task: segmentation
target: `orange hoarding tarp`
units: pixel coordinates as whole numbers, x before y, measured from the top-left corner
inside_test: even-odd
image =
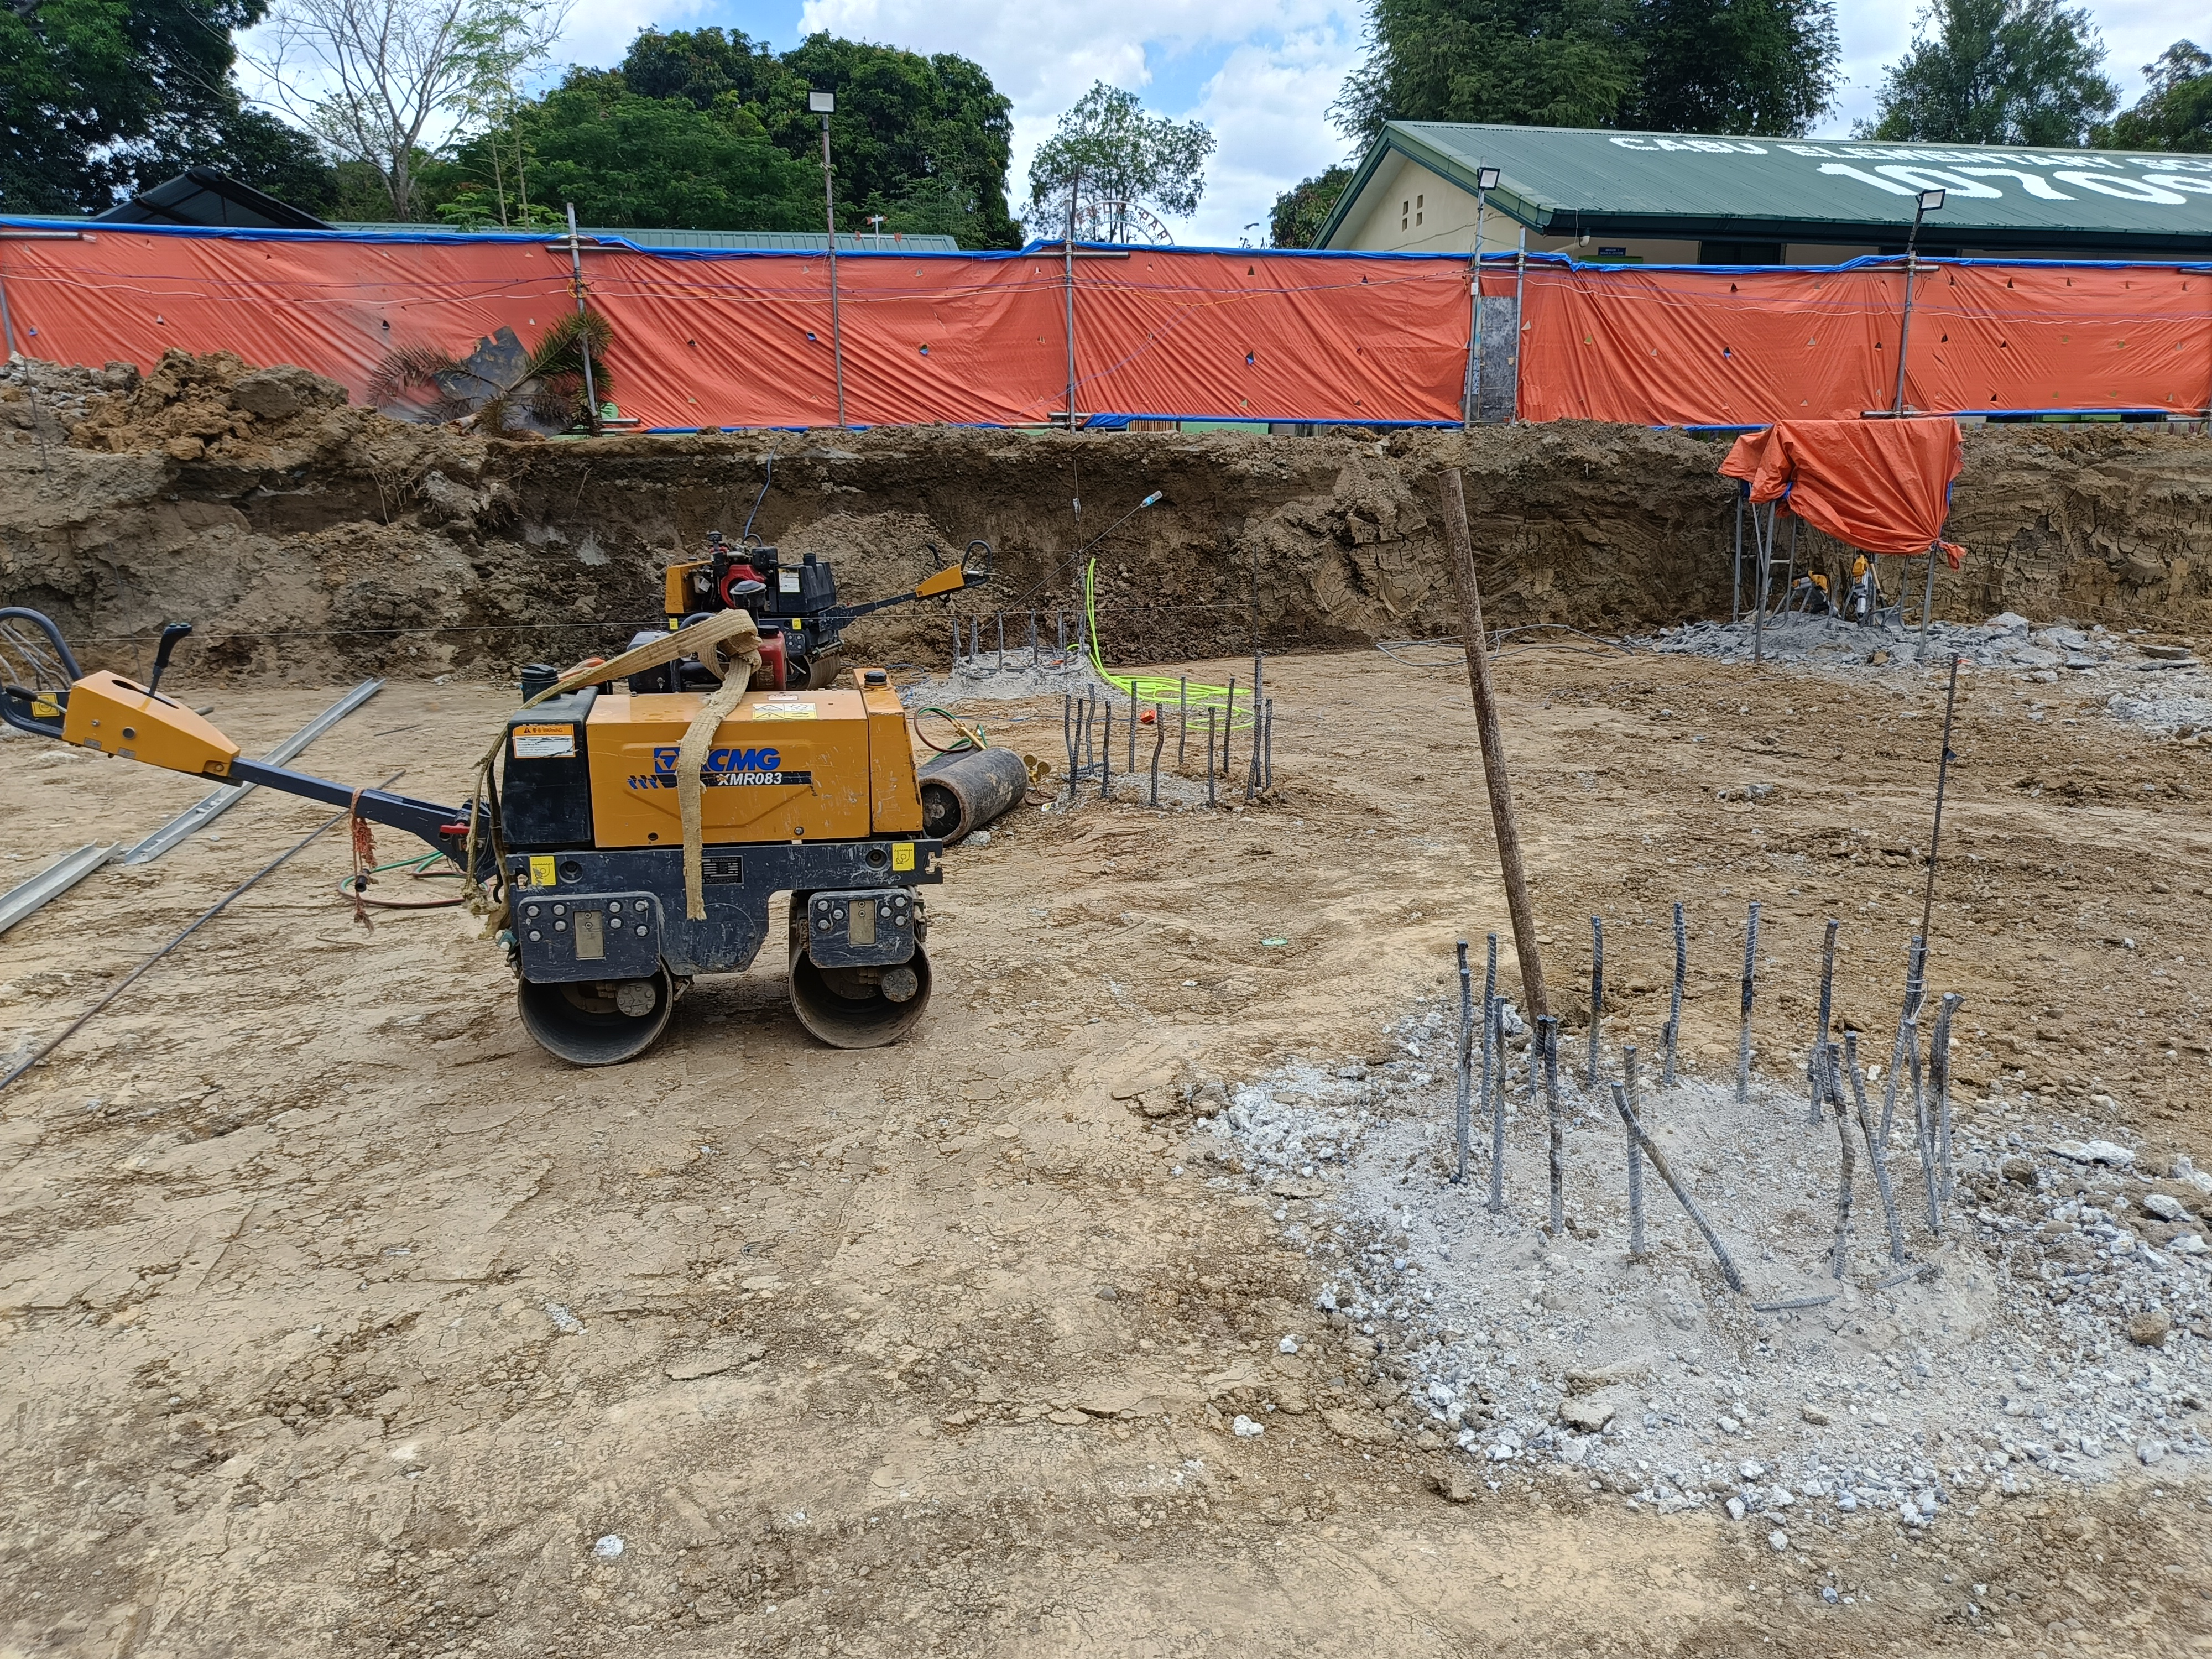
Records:
[[[295,362],[331,376],[362,398],[396,347],[430,347],[459,358],[504,327],[527,343],[574,303],[567,250],[522,240],[132,234],[103,228],[84,240],[0,241],[0,271],[33,355],[70,362],[155,361],[165,348],[233,350],[252,363]],[[1146,247],[1075,261],[1077,399],[1080,410],[1221,418],[1447,423],[1457,420],[1468,319],[1466,264],[1454,259],[1231,254]],[[583,254],[590,299],[615,328],[610,364],[622,408],[649,426],[823,426],[837,415],[826,255],[702,256],[599,246]],[[866,253],[837,261],[846,417],[853,423],[1039,423],[1067,407],[1065,266],[1049,253],[955,257]]]
[[[1744,483],[1754,504],[1783,500],[1794,515],[1849,546],[1870,553],[1917,556],[1940,548],[1953,570],[1963,565],[1964,548],[1941,538],[1952,485],[1963,464],[1963,440],[1955,419],[1786,422],[1735,439],[1719,471]]]
[[[1837,267],[1796,269],[1595,268],[1547,262],[1528,267],[1521,365],[1521,416],[1532,420],[1579,417],[1665,425],[1753,425],[1793,419],[1850,419],[1893,404],[1905,276],[1901,264],[1869,261]],[[2201,413],[2212,400],[2212,267],[1949,262],[1923,266],[1915,287],[1905,390],[1908,409],[1948,413],[2126,410]]]
[[[229,349],[254,363],[295,362],[333,377],[362,398],[396,349],[428,348],[459,358],[506,329],[527,345],[574,301],[567,250],[528,238],[185,230],[100,225],[80,239],[20,240],[53,227],[0,222],[0,265],[21,349],[63,362],[155,362],[165,349]],[[1468,261],[1439,256],[1142,248],[1083,250],[1073,264],[1076,404],[1082,414],[1296,422],[1455,424],[1461,416],[1472,319]],[[1855,417],[1892,404],[1904,277],[1894,261],[1814,269],[1589,267],[1551,257],[1486,263],[1485,295],[1524,294],[1518,350],[1518,415],[1705,427]],[[1924,264],[1915,291],[1905,392],[1909,407],[1946,412],[2117,409],[2201,411],[2212,398],[2212,267],[1948,263]],[[825,426],[837,418],[827,257],[646,250],[614,243],[582,255],[589,295],[616,331],[611,365],[622,410],[649,427]],[[1056,418],[1068,404],[1067,266],[1048,248],[1001,254],[851,253],[837,261],[846,417],[853,423],[1033,423]]]

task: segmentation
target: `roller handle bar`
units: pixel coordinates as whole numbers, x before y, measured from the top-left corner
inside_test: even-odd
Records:
[[[374,788],[358,790],[346,784],[241,757],[231,761],[228,775],[217,781],[235,785],[255,784],[341,808],[354,807],[362,818],[410,833],[458,865],[465,865],[470,811]],[[490,836],[487,832],[479,840],[480,877],[488,877],[495,869]]]

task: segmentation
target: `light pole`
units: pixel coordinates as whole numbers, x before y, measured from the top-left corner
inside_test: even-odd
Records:
[[[837,426],[842,429],[848,426],[842,366],[842,331],[837,270],[838,240],[835,219],[834,177],[831,169],[830,118],[836,107],[835,92],[809,91],[808,111],[820,115],[829,249],[829,266]]]
[[[1066,419],[1069,430],[1077,430],[1077,373],[1074,324],[1073,245],[1076,234],[1080,175],[1079,169],[1071,174],[1067,223],[1063,247],[1064,263],[1065,325],[1066,351]]]
[[[587,328],[579,333],[579,346],[588,409],[588,427],[593,436],[602,435],[601,410],[597,397],[592,361],[592,340]],[[565,204],[572,267],[572,284],[579,317],[588,315],[580,259],[580,243],[574,203]]]
[[[1901,418],[1904,408],[1906,353],[1917,264],[1917,234],[1925,214],[1943,210],[1947,193],[1942,188],[1922,190],[1916,200],[1916,210],[1906,251],[1905,301],[1901,322],[1893,418]]]
[[[1476,173],[1478,210],[1474,252],[1471,346],[1463,424],[1468,428],[1475,424],[1479,413],[1481,362],[1482,313],[1481,262],[1486,230],[1486,194],[1499,183],[1500,170],[1493,167],[1479,167]]]

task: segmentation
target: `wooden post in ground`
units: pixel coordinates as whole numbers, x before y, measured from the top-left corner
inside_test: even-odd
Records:
[[[1458,592],[1461,623],[1495,836],[1522,978],[1526,1011],[1532,1019],[1549,1015],[1548,1001],[1528,889],[1492,686],[1471,537],[1459,471],[1449,468],[1443,473],[1440,488],[1444,520]]]

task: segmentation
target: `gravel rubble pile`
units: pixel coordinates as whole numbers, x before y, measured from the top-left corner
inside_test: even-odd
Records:
[[[1735,1295],[1668,1186],[1645,1167],[1646,1259],[1628,1259],[1626,1136],[1606,1090],[1595,1100],[1578,1087],[1587,1057],[1578,1038],[1560,1039],[1566,1232],[1547,1234],[1547,1116],[1528,1079],[1526,1032],[1510,1044],[1504,1213],[1489,1212],[1489,1127],[1477,1116],[1468,1182],[1455,1184],[1455,1010],[1438,997],[1390,1029],[1393,1059],[1330,1066],[1297,1060],[1257,1082],[1201,1093],[1189,1156],[1219,1188],[1265,1192],[1283,1243],[1313,1258],[1328,1334],[1316,1374],[1338,1399],[1363,1395],[1419,1448],[1458,1448],[1492,1482],[1517,1468],[1571,1479],[1660,1511],[1711,1506],[1779,1530],[1801,1506],[1890,1511],[1917,1528],[1954,1503],[1972,1504],[2148,1465],[2205,1474],[2212,1383],[2212,1255],[2205,1243],[2212,1175],[2068,1125],[2026,1098],[1954,1099],[1955,1199],[1934,1233],[1907,1096],[1886,1152],[1906,1254],[1895,1263],[1866,1149],[1859,1138],[1845,1278],[1831,1276],[1840,1146],[1833,1114],[1809,1124],[1808,1089],[1758,1076],[1740,1105],[1733,1081],[1690,1073],[1663,1091],[1644,1060],[1643,1121],[1744,1273],[1748,1294]],[[1330,1426],[1358,1438],[1372,1414],[1335,1412]],[[1868,1090],[1877,1123],[1883,1086]]]
[[[2193,652],[2137,629],[2116,634],[2100,623],[2085,629],[2061,623],[2039,627],[2008,611],[1982,623],[1930,623],[1925,662],[1943,665],[1954,653],[1978,668],[2019,671],[2037,683],[2056,683],[2062,676],[2112,679],[2132,684],[2136,675],[2193,678],[2202,670]],[[1698,655],[1731,662],[1751,660],[1755,649],[1777,664],[1864,668],[1909,674],[1921,668],[1920,632],[1915,625],[1861,626],[1839,617],[1792,616],[1769,620],[1759,639],[1749,618],[1731,623],[1693,620],[1633,643],[1662,653]]]

